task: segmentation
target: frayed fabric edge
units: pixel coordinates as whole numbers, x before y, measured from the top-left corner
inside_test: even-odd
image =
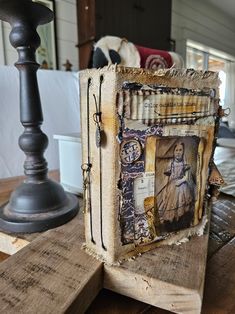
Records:
[[[171,245],[176,244],[174,245],[179,245],[182,243],[188,242],[191,237],[194,236],[201,236],[203,235],[208,222],[208,219],[206,214],[202,219],[202,220],[197,226],[186,229],[180,232],[175,234],[171,237],[165,240],[162,244],[165,245]]]
[[[200,223],[196,226],[180,231],[170,235],[165,239],[158,242],[153,242],[145,246],[141,246],[137,247],[133,250],[123,256],[118,260],[111,263],[106,260],[100,255],[96,253],[84,243],[82,244],[82,248],[86,253],[107,265],[108,266],[119,266],[123,263],[127,261],[134,261],[144,253],[157,248],[169,245],[180,245],[189,241],[191,237],[196,236],[200,237],[205,234],[205,230],[207,226],[208,220],[208,216],[204,215]]]
[[[86,253],[95,258],[101,262],[102,262],[106,265],[111,266],[120,266],[120,261],[116,261],[111,263],[105,260],[103,256],[94,252],[92,249],[87,247],[86,243],[83,243],[82,246],[82,248]]]

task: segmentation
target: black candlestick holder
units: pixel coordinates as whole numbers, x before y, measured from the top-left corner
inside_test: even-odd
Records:
[[[18,55],[18,60],[15,65],[19,71],[20,79],[20,118],[21,122],[24,127],[24,131],[19,140],[19,145],[26,155],[26,159],[24,165],[24,170],[26,178],[22,184],[12,192],[9,202],[0,208],[0,228],[12,232],[38,232],[59,226],[67,222],[77,214],[78,210],[78,201],[77,197],[69,193],[65,193],[61,185],[49,179],[47,175],[48,170],[47,166],[47,162],[44,157],[44,152],[48,145],[48,137],[42,132],[40,127],[43,121],[42,111],[36,73],[40,65],[36,62],[35,55],[36,50],[40,45],[40,38],[36,30],[37,26],[48,23],[53,20],[53,13],[47,7],[29,0],[0,0],[0,19],[10,23],[12,28],[10,35],[10,41],[12,46],[17,49]]]

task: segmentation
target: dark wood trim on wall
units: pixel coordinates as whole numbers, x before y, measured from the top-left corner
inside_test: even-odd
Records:
[[[172,50],[171,31],[172,0],[157,1],[153,0],[77,0],[78,35],[79,63],[79,68],[83,69],[88,67],[91,59],[91,55],[94,41],[98,41],[101,37],[109,35],[127,38],[130,41],[138,45],[163,50]]]
[[[77,45],[79,52],[79,70],[87,68],[89,64],[95,38],[95,22],[96,24],[95,15],[95,0],[77,0],[77,9],[78,31],[78,45]]]

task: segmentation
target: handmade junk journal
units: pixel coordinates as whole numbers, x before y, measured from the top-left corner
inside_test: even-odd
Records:
[[[219,83],[218,76],[215,72],[171,69],[153,71],[140,69],[112,66],[97,70],[93,69],[80,72],[82,138],[83,158],[85,230],[87,250],[111,264],[138,254],[160,245],[174,243],[192,235],[202,234],[205,226],[211,196],[222,181],[213,161],[216,134],[220,117],[223,113],[219,105],[218,87]]]

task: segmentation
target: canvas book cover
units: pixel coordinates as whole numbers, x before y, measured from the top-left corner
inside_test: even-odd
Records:
[[[101,69],[88,70],[80,72],[80,89],[83,157],[85,230],[87,250],[109,263],[113,263],[164,244],[169,244],[189,236],[202,233],[207,219],[208,204],[212,193],[212,187],[220,184],[222,180],[218,172],[213,166],[213,156],[215,145],[215,139],[221,112],[218,93],[219,81],[217,74],[209,71],[179,70],[173,69],[153,71],[148,70],[111,66]]]

